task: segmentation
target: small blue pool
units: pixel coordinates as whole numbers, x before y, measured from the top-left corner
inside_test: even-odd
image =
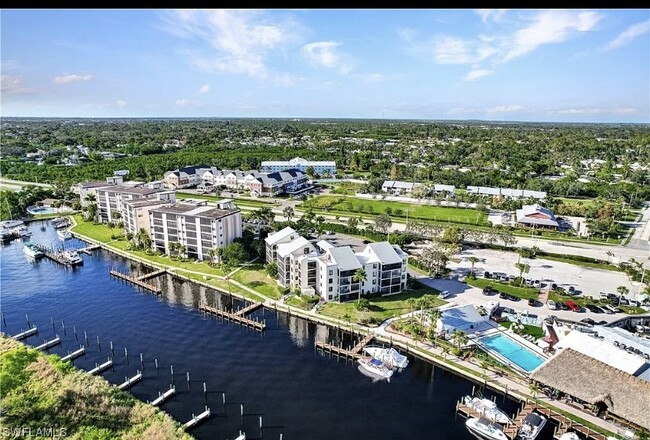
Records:
[[[58,208],[46,207],[31,206],[27,208],[28,212],[35,215],[38,214],[52,214],[57,213],[59,212]]]
[[[525,371],[530,372],[542,364],[545,360],[526,347],[507,336],[502,334],[498,334],[486,337],[478,340],[488,348],[498,353],[505,358]]]

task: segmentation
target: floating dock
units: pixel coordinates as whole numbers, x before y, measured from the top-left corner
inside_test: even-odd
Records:
[[[72,266],[72,263],[59,252],[56,252],[52,249],[39,244],[35,244],[35,247],[42,251],[45,257],[50,260],[62,265],[67,266]]]
[[[34,335],[38,333],[38,331],[37,327],[33,327],[28,330],[22,332],[11,337],[14,339],[17,340],[22,340]]]
[[[208,418],[209,418],[211,413],[209,408],[205,405],[205,411],[196,416],[195,417],[192,413],[193,418],[183,425],[186,430],[189,430]]]
[[[136,375],[130,378],[126,378],[125,382],[119,385],[118,388],[121,390],[125,390],[131,387],[142,380],[143,376],[141,372],[139,370]]]
[[[315,347],[327,352],[335,353],[342,356],[349,357],[355,359],[364,358],[368,357],[361,354],[364,347],[368,344],[375,338],[372,334],[367,335],[351,349],[346,349],[339,345],[339,346],[327,343],[320,341],[315,341]]]
[[[96,364],[96,367],[91,370],[88,371],[89,374],[94,375],[99,374],[113,366],[113,361],[109,358],[106,362],[100,365]]]
[[[134,277],[111,268],[110,275],[114,276],[128,282],[130,282],[144,289],[152,292],[156,294],[160,294],[162,293],[161,289],[151,284],[145,282],[136,277]]]
[[[71,353],[70,353],[61,359],[63,361],[71,361],[85,354],[85,348],[82,344],[79,349]]]
[[[61,339],[57,335],[53,340],[47,341],[40,345],[34,348],[41,351],[46,350],[57,345],[61,344]]]
[[[253,320],[245,317],[244,314],[256,309],[262,306],[262,303],[254,303],[241,310],[234,312],[230,312],[206,305],[201,302],[198,306],[199,310],[216,315],[255,329],[262,331],[266,329],[266,325],[265,321]]]
[[[163,393],[159,393],[159,397],[155,399],[155,400],[151,402],[151,405],[156,406],[158,406],[162,404],[167,400],[173,396],[175,395],[176,391],[175,386],[171,385],[169,390]]]
[[[77,251],[80,253],[84,253],[88,255],[92,255],[92,251],[102,248],[101,247],[100,245],[91,245],[86,247],[78,249]]]

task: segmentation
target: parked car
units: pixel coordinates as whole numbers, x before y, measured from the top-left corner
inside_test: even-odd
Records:
[[[556,304],[553,300],[547,300],[547,303],[546,303],[549,310],[557,310],[558,308]]]
[[[534,280],[533,282],[533,286],[536,287],[540,287],[541,285],[541,281],[539,280]]]
[[[595,323],[595,321],[593,319],[589,318],[583,318],[585,319],[581,319],[580,322],[591,325],[594,325]]]
[[[534,307],[536,307],[537,306],[539,302],[535,299],[534,298],[530,298],[528,301],[528,305]]]
[[[604,320],[600,320],[602,321],[597,322],[597,325],[606,325],[607,323],[608,322]]]
[[[617,311],[618,309],[611,305],[605,305],[604,307],[603,305],[603,310],[608,314],[612,314],[617,313]]]
[[[619,296],[613,293],[607,293],[607,298],[611,300],[616,298],[617,299],[618,297]]]
[[[504,292],[500,292],[499,294],[499,298],[502,299],[508,299],[509,295]]]
[[[551,290],[555,291],[555,289],[556,291],[558,287],[556,283],[552,283],[551,286]]]
[[[574,301],[570,300],[568,300],[567,302],[566,300],[566,304],[569,309],[575,312],[579,312],[583,309],[581,307],[577,305]]]
[[[639,301],[635,300],[629,300],[629,305],[631,306],[640,307],[641,305],[641,303]]]
[[[628,299],[624,296],[620,296],[619,299],[619,304],[622,305],[629,305],[629,303]]]
[[[603,313],[603,311],[597,306],[593,304],[586,304],[585,307],[586,308],[590,311],[594,313]]]
[[[491,295],[493,292],[492,287],[489,285],[484,288],[483,287],[482,293],[485,295]]]
[[[575,293],[575,287],[573,286],[569,286],[568,291],[567,291],[569,295],[574,295]]]
[[[606,292],[602,292],[602,290],[599,294],[599,299],[603,300],[607,300],[608,298],[608,294]]]
[[[569,308],[564,302],[558,301],[556,304],[558,308],[565,311],[570,310]]]
[[[491,278],[491,276],[490,272],[486,271],[485,271],[483,275],[484,275],[484,278],[489,279]]]
[[[450,292],[447,290],[443,290],[445,291],[441,291],[439,295],[439,298],[444,299],[450,296]]]

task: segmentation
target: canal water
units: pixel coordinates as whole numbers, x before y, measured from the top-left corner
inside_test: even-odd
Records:
[[[356,363],[314,351],[314,340],[349,339],[333,329],[268,309],[259,309],[251,316],[266,320],[267,330],[263,334],[197,311],[199,301],[222,307],[243,307],[242,302],[208,288],[165,275],[149,281],[162,287],[163,293],[159,297],[109,276],[111,267],[138,274],[148,271],[140,265],[102,250],[94,251],[93,256],[83,255],[84,265],[68,270],[45,259],[35,262],[23,254],[21,240],[3,246],[0,252],[1,307],[5,318],[1,331],[13,335],[27,328],[27,320],[38,327],[39,334],[26,340],[32,346],[60,335],[63,344],[48,351],[62,356],[84,344],[87,335],[87,355],[74,361],[77,367],[88,370],[112,357],[115,367],[102,375],[111,383],[118,384],[142,370],[145,379],[129,391],[143,401],[154,399],[174,382],[178,395],[161,407],[179,422],[185,422],[208,406],[214,416],[190,432],[199,439],[233,440],[242,429],[248,438],[296,440],[366,439],[381,440],[418,439],[471,439],[461,417],[455,417],[455,401],[472,390],[473,383],[413,356],[407,369],[394,374],[390,382],[376,381],[362,374]],[[75,239],[60,242],[50,222],[30,223],[31,241],[48,246],[81,248],[87,244]],[[518,405],[497,395],[499,406],[512,415]],[[549,428],[539,440],[552,437]],[[203,382],[207,389],[207,402],[203,391]]]

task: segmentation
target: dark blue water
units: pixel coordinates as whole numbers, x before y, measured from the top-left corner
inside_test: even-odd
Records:
[[[455,416],[455,400],[473,390],[471,382],[421,360],[412,358],[408,368],[395,374],[391,380],[374,382],[359,371],[357,364],[316,352],[313,347],[315,337],[329,340],[342,336],[333,329],[269,310],[258,310],[252,316],[266,319],[267,331],[262,334],[196,311],[199,300],[221,307],[242,306],[241,301],[189,282],[180,282],[167,275],[151,280],[163,288],[163,294],[157,297],[111,277],[108,272],[111,267],[143,274],[139,265],[104,251],[96,251],[92,257],[84,254],[84,265],[73,269],[66,269],[47,260],[31,261],[22,253],[22,244],[19,240],[2,247],[0,254],[1,308],[5,319],[1,331],[13,335],[27,328],[26,317],[39,328],[39,335],[25,341],[35,346],[58,334],[64,343],[48,352],[64,355],[84,344],[84,330],[88,338],[87,355],[75,361],[77,367],[88,370],[114,356],[115,367],[102,375],[111,383],[120,383],[141,369],[140,352],[144,360],[144,381],[131,389],[131,394],[144,401],[154,399],[172,383],[171,365],[178,396],[161,407],[175,419],[184,422],[204,409],[203,381],[208,388],[207,403],[214,416],[191,432],[199,439],[233,439],[241,429],[250,438],[295,440],[368,439],[377,440],[416,439],[469,439],[463,419]],[[45,221],[30,224],[33,242],[61,247],[53,228]],[[516,404],[499,396],[497,402],[509,413],[513,414]],[[65,247],[85,247],[82,241],[67,240]],[[185,373],[190,372],[189,389]],[[264,429],[259,429],[261,415]],[[113,341],[114,355],[109,349]]]

